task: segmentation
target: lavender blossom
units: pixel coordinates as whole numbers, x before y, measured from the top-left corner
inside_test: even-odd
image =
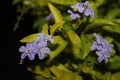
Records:
[[[73,11],[69,10],[68,9],[68,13],[72,14],[71,15],[71,19],[73,19],[80,18],[82,15],[83,13],[85,16],[89,16],[93,18],[94,18],[94,11],[91,9],[89,4],[88,1],[83,2],[85,3],[79,2],[76,4],[71,6],[71,7],[73,10]],[[73,9],[77,9],[77,11],[74,11],[75,10]]]
[[[96,54],[98,55],[98,62],[102,62],[104,60],[106,64],[108,61],[108,57],[109,59],[110,55],[112,52],[111,48],[114,46],[112,44],[108,44],[108,43],[103,37],[99,36],[95,33],[94,34],[95,39],[96,37],[96,41],[94,41],[92,47],[91,48],[92,52],[94,50],[96,50]]]
[[[91,10],[92,9],[89,8],[85,9],[84,14],[85,16],[89,16],[91,14]]]
[[[80,15],[77,13],[75,13],[70,10],[68,10],[68,13],[72,14],[71,15],[71,19],[75,19],[80,18]]]
[[[45,18],[45,20],[50,21],[53,17],[52,13],[48,14]]]
[[[37,53],[40,60],[43,60],[44,58],[44,54],[47,53],[47,54],[51,52],[50,51],[49,47],[42,47],[38,46],[38,50]]]
[[[42,33],[39,33],[39,35],[37,39],[33,42],[31,43],[27,43],[26,46],[22,46],[19,48],[19,52],[22,52],[21,59],[24,59],[27,55],[30,60],[34,60],[36,54],[38,54],[39,59],[42,60],[44,59],[44,55],[45,53],[49,54],[50,52],[50,48],[48,46],[47,42],[50,41],[48,42],[53,43],[54,42],[51,36],[50,35],[46,35]]]
[[[87,16],[92,16],[90,17],[94,18],[94,11],[91,9],[89,4],[88,1],[84,1],[86,2],[82,4],[86,7],[86,8],[84,12],[84,15]]]
[[[75,8],[78,9],[79,14],[80,13],[84,13],[83,12],[85,8],[83,7],[83,3],[79,2],[81,3],[78,3],[74,5],[71,6],[71,8]]]
[[[35,40],[39,42],[39,41],[42,42],[40,41],[45,41],[47,44],[48,40],[51,44],[52,43],[54,42],[51,36],[50,35],[46,35],[43,33],[39,33],[39,37]]]
[[[31,43],[32,44],[26,44],[26,46],[22,46],[19,48],[19,52],[22,52],[21,59],[24,59],[27,55],[30,60],[34,60],[35,56],[36,48],[34,47],[35,45]]]
[[[106,64],[108,61],[109,56],[110,58],[110,54],[105,53],[102,49],[101,51],[96,51],[96,53],[98,56],[98,62],[102,62],[104,60]]]

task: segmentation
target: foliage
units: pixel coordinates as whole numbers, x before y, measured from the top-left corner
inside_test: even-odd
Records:
[[[33,64],[35,61],[35,64],[29,65],[28,64],[25,68],[30,71],[36,74],[34,77],[35,80],[119,80],[120,78],[120,26],[120,11],[119,7],[120,1],[118,0],[88,0],[90,6],[95,13],[94,19],[89,16],[83,16],[79,19],[71,19],[70,14],[66,11],[72,8],[70,6],[75,4],[78,2],[86,2],[83,0],[32,0],[14,0],[12,5],[16,5],[15,4],[19,6],[20,3],[22,3],[25,9],[22,9],[27,11],[32,10],[28,13],[37,17],[34,21],[33,26],[32,24],[33,29],[37,29],[39,31],[37,32],[29,35],[25,37],[20,40],[21,43],[30,43],[34,41],[38,36],[38,33],[44,33],[47,35],[51,35],[54,41],[54,43],[47,46],[52,50],[49,54],[44,56],[44,60],[33,60]],[[106,40],[108,41],[108,43],[113,45],[112,49],[112,53],[110,54],[110,58],[108,58],[108,62],[106,64],[103,60],[101,63],[97,61],[98,56],[95,53],[95,51],[91,51],[91,47],[95,39],[92,33],[96,33],[101,36]],[[45,19],[48,14],[52,13],[52,17],[54,17],[47,20]],[[23,61],[22,59],[22,65],[25,65],[29,62],[26,62],[27,56]]]

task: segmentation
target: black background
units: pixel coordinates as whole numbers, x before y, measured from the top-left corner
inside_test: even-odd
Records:
[[[3,44],[1,49],[2,49],[1,53],[2,55],[0,56],[1,60],[1,66],[0,64],[2,70],[0,71],[2,76],[1,75],[1,80],[33,80],[33,74],[25,69],[23,66],[19,64],[21,52],[20,54],[18,50],[21,45],[21,42],[20,44],[19,40],[27,35],[31,34],[32,33],[36,32],[37,31],[33,30],[32,26],[34,19],[35,18],[29,15],[30,14],[26,14],[22,17],[24,17],[22,21],[21,21],[19,25],[20,27],[15,31],[13,31],[14,25],[17,21],[17,19],[16,19],[18,15],[16,12],[17,8],[17,5],[12,6],[12,0],[3,0],[1,3],[0,1],[1,5],[1,26],[2,24],[1,29],[2,31],[1,36],[2,34],[1,39],[1,44]],[[6,30],[3,30],[4,29]]]

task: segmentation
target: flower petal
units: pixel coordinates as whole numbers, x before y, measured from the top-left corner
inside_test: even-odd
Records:
[[[28,53],[29,60],[34,60],[35,56],[34,54],[30,53]]]
[[[102,62],[103,59],[104,61],[104,56],[99,56],[98,58],[98,62]]]
[[[19,52],[25,52],[26,49],[25,46],[21,46],[19,49]]]
[[[22,53],[21,55],[21,59],[23,59],[29,54],[25,53]]]
[[[50,49],[47,47],[43,48],[41,50],[42,53],[50,53]]]
[[[39,52],[38,55],[39,59],[42,60],[44,59],[44,54],[41,52]]]

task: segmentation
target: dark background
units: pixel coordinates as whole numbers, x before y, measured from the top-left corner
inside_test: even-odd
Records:
[[[24,17],[23,20],[20,21],[19,25],[20,27],[15,31],[13,31],[14,25],[17,21],[17,19],[16,19],[18,15],[19,14],[15,11],[17,10],[17,5],[12,5],[12,0],[6,0],[8,1],[3,0],[5,1],[1,2],[2,3],[1,10],[1,18],[2,16],[1,20],[2,24],[1,29],[2,27],[1,32],[3,33],[1,33],[3,37],[1,39],[3,40],[2,43],[4,46],[4,48],[2,48],[1,54],[4,54],[0,56],[1,58],[1,64],[2,68],[1,66],[2,71],[1,73],[2,75],[1,80],[33,80],[33,74],[25,69],[26,68],[22,67],[24,66],[19,64],[20,58],[21,52],[20,54],[18,50],[21,45],[23,45],[18,41],[22,38],[30,34],[35,32],[36,31],[32,28],[32,24],[34,20],[34,17],[29,15],[30,14],[26,14],[22,17]],[[5,31],[3,29],[4,27]],[[6,45],[4,44],[5,42],[6,44]],[[6,34],[7,32],[7,36]]]

